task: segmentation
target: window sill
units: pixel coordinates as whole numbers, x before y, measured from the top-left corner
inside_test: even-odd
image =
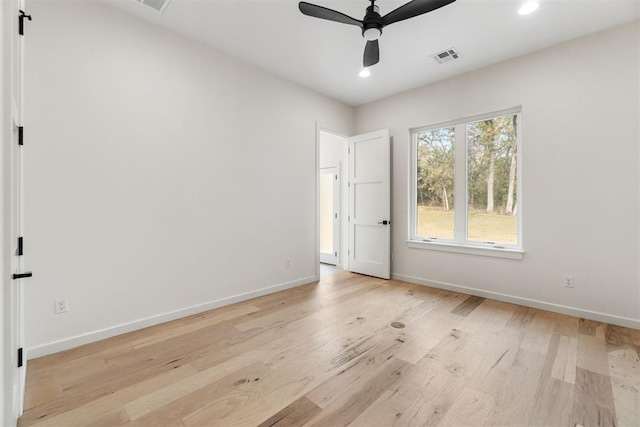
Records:
[[[524,251],[519,249],[484,247],[477,246],[463,245],[453,243],[435,242],[427,242],[412,240],[407,240],[407,247],[415,249],[432,250],[444,252],[450,252],[454,253],[507,259],[522,260],[524,255]]]

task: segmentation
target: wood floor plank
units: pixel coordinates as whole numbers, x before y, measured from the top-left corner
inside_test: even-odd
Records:
[[[249,394],[228,394],[224,399],[218,400],[204,408],[184,418],[183,422],[186,427],[205,427],[213,425],[230,426],[254,426],[261,422],[265,413],[275,413],[278,409],[270,404],[262,398],[254,398]]]
[[[343,425],[348,425],[353,421],[382,394],[400,380],[402,376],[406,374],[409,369],[410,365],[399,359],[391,358],[378,370],[371,373],[361,386],[350,389],[344,388],[340,390],[341,399],[333,399],[323,410],[320,414],[309,421],[308,425],[324,425],[328,426]]]
[[[96,415],[90,422],[86,424],[87,426],[98,427],[112,427],[124,425],[129,421],[125,410],[121,408],[110,411],[110,412],[100,416]]]
[[[137,399],[130,401],[124,405],[128,416],[130,420],[135,420],[149,413],[162,408],[172,402],[190,394],[232,373],[250,366],[253,362],[250,358],[239,355],[237,358],[227,360],[214,368],[199,372],[194,369],[192,373],[179,381],[175,381],[170,384],[155,391],[147,394]]]
[[[399,366],[407,363],[392,356],[401,344],[389,338],[380,337],[381,334],[372,334],[357,341],[350,347],[344,348],[342,352],[338,353],[332,361],[330,369],[334,373],[329,379],[305,395],[305,396],[322,408],[335,406],[334,401],[339,404],[347,399],[357,391],[357,384],[364,386],[367,382],[371,373],[379,371],[391,363]]]
[[[211,382],[205,386],[194,390],[180,398],[172,400],[150,412],[132,421],[129,425],[135,426],[160,425],[167,422],[188,424],[185,419],[197,417],[207,417],[211,416],[211,420],[222,419],[236,408],[242,408],[250,400],[257,401],[255,392],[264,387],[259,381],[265,381],[269,368],[260,363],[255,363],[237,370],[215,381]],[[206,412],[210,408],[215,414]]]
[[[476,356],[481,360],[476,369],[470,372],[467,378],[467,385],[473,388],[486,393],[494,395],[498,394],[508,379],[509,372],[518,354],[520,342],[518,333],[508,329],[491,335],[484,336],[484,339],[491,343],[481,354]],[[481,344],[474,344],[475,347]]]
[[[570,316],[561,314],[555,314],[556,320],[555,328],[554,329],[554,333],[572,338],[577,338],[580,319],[575,317]]]
[[[30,409],[43,404],[49,401],[61,398],[63,394],[63,388],[60,383],[64,377],[56,375],[52,372],[48,370],[39,372],[36,379],[36,375],[30,373],[30,386],[25,390],[24,406],[26,410]]]
[[[179,360],[168,364],[154,364],[149,366],[135,365],[130,365],[124,368],[109,372],[109,375],[91,376],[87,384],[76,384],[73,388],[69,388],[61,397],[30,409],[22,417],[26,423],[43,420],[55,416],[62,411],[67,412],[84,407],[101,398],[112,394],[119,389],[130,386],[165,373],[183,366]]]
[[[140,394],[151,393],[158,389],[169,386],[185,378],[197,373],[190,365],[184,365],[160,375],[150,377],[145,381],[133,384],[79,406],[51,416],[42,416],[37,419],[36,425],[43,427],[51,427],[62,426],[69,427],[91,425],[98,419],[110,420],[121,419],[129,422],[129,418],[124,408],[125,404]],[[22,417],[21,422],[30,422],[28,417]]]
[[[578,368],[588,370],[606,376],[609,374],[609,368],[606,344],[604,337],[600,337],[583,334],[579,334],[577,340],[578,345],[577,354],[577,359],[576,364]]]
[[[535,398],[545,364],[545,356],[528,350],[520,349],[509,371],[504,386],[498,393],[487,418],[487,425],[506,426],[523,426],[528,424],[533,412],[536,402]]]
[[[381,395],[350,424],[351,427],[367,427],[379,425],[384,426],[399,425],[399,419],[405,410],[410,406],[411,402],[398,394],[392,389],[386,391]]]
[[[577,363],[577,352],[578,342],[577,338],[570,338],[564,335],[556,335],[559,341],[556,355],[551,370],[551,377],[564,381],[570,384],[575,384],[575,379]]]
[[[635,347],[639,347],[640,345],[640,330],[633,329],[629,329],[629,331],[632,343]]]
[[[263,316],[255,317],[251,320],[237,325],[240,330],[245,331],[256,328],[263,329],[279,327],[315,314],[329,306],[336,305],[339,301],[333,303],[321,300],[322,299],[305,299],[299,300],[290,305],[284,305],[280,310],[274,310]],[[370,289],[366,301],[372,305],[383,305],[386,299],[388,303],[400,303],[408,298],[397,292],[388,286],[375,286],[380,283],[374,280]]]
[[[513,315],[510,319],[506,326],[512,328],[523,331],[527,331],[526,330],[536,314],[536,310],[528,307],[521,306],[517,306],[516,310],[515,310]]]
[[[459,329],[463,330],[469,333],[481,335],[482,334],[492,335],[505,329],[510,320],[513,316],[516,306],[501,302],[489,300],[485,300],[484,302],[462,319],[459,325]]]
[[[465,317],[474,310],[482,303],[485,301],[485,298],[474,296],[470,296],[461,303],[451,311],[452,314],[456,314]]]
[[[388,281],[339,271],[313,283],[158,325],[28,362],[26,405],[18,426],[240,426],[259,425],[450,426],[458,425],[543,426],[640,425],[640,331],[393,280]],[[401,322],[405,328],[392,328],[392,322]]]
[[[617,425],[615,412],[613,395],[611,383],[608,377],[582,368],[577,368],[575,390],[574,407],[572,425],[579,424],[585,426],[604,426],[608,427]]]
[[[574,400],[574,387],[567,382],[543,375],[540,382],[535,398],[535,405],[529,425],[534,426],[554,426],[552,425],[570,426],[572,419]]]
[[[640,356],[637,352],[633,340],[633,330],[626,328],[615,327],[619,339],[613,340],[607,338],[607,355],[609,367],[609,374],[611,381],[613,397],[615,405],[615,412],[618,425],[623,426],[640,426]]]
[[[484,340],[460,330],[452,329],[434,348],[427,353],[426,358],[431,359],[443,368],[455,374],[462,376],[470,376],[480,365],[482,361],[478,356],[477,347],[478,343]]]
[[[488,415],[494,401],[495,397],[471,388],[465,388],[460,394],[441,422],[437,425],[446,426],[456,426],[461,427],[465,426],[472,427],[485,424]]]
[[[232,310],[226,310],[214,316],[203,316],[197,321],[189,324],[179,325],[161,334],[155,334],[151,336],[143,337],[132,342],[133,349],[138,349],[169,340],[176,337],[211,326],[216,325],[222,322],[232,320],[245,315],[255,313],[261,309],[251,305],[246,305],[237,307]]]
[[[302,425],[306,423],[322,410],[316,405],[305,397],[301,397],[258,425],[258,427],[294,427]]]
[[[546,354],[548,349],[549,345],[555,326],[555,317],[553,313],[542,311],[538,311],[532,320],[528,327],[520,347],[526,350],[537,352],[541,354]]]
[[[455,402],[465,386],[466,378],[458,373],[444,368],[441,363],[427,356],[419,361],[398,387],[396,394],[404,400],[411,402],[402,410],[397,412],[398,416],[396,424],[402,426],[437,426]]]
[[[604,335],[604,331],[605,325],[604,323],[582,318],[579,319],[578,333],[595,337]]]

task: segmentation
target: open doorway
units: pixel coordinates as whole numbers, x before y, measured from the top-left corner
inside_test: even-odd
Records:
[[[347,202],[346,182],[342,178],[345,173],[348,145],[348,137],[324,130],[320,130],[318,134],[319,156],[318,186],[319,198],[318,209],[319,243],[319,258],[320,266],[319,271],[321,276],[334,273],[346,267],[345,263],[347,259],[344,255],[348,242],[345,242],[346,230],[344,226]]]
[[[391,142],[388,128],[349,137],[326,130],[319,127],[317,137],[317,157],[318,161],[317,182],[317,225],[318,275],[323,276],[334,273],[339,269],[386,279],[390,279],[391,256],[390,179],[390,154]]]

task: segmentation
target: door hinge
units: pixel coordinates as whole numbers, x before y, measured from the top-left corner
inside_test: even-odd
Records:
[[[350,189],[350,184],[352,183],[348,182],[348,186]]]
[[[334,256],[337,257],[338,257],[338,252],[334,252]]]
[[[348,221],[350,221],[350,216],[348,216]]]
[[[24,128],[23,126],[19,126],[18,129],[18,143],[20,146],[24,145]]]
[[[335,179],[337,182],[338,178],[338,176],[336,173],[335,175]]]
[[[18,237],[18,244],[16,254],[18,256],[23,256],[24,252],[24,248],[23,237]]]
[[[19,348],[17,352],[17,367],[19,368],[23,366],[23,348]]]
[[[19,10],[20,13],[19,18],[19,35],[24,35],[24,20],[25,18],[30,21],[32,20],[32,19],[31,15],[26,15],[24,11],[23,10]]]
[[[334,213],[334,219],[337,219],[338,218],[338,214],[336,213]]]

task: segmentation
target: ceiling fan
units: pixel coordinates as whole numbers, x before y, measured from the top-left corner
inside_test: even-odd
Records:
[[[304,14],[309,16],[341,23],[357,26],[361,28],[363,37],[367,40],[364,52],[363,64],[365,68],[373,65],[379,62],[379,48],[378,39],[381,35],[384,27],[393,23],[408,19],[437,9],[447,5],[456,0],[413,0],[401,6],[382,17],[379,12],[379,7],[375,5],[375,0],[368,0],[372,4],[366,8],[366,13],[363,20],[358,20],[335,10],[312,4],[303,1],[299,3],[299,10]]]

